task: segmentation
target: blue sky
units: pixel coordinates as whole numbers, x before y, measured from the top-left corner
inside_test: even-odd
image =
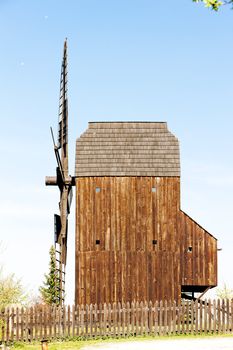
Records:
[[[58,190],[44,187],[44,177],[55,173],[55,161],[49,129],[50,125],[57,128],[60,69],[63,41],[68,36],[69,62],[69,77],[70,173],[74,174],[74,159],[75,139],[86,129],[88,121],[107,120],[132,120],[167,121],[169,129],[180,139],[182,176],[182,190],[181,206],[186,212],[218,238],[222,250],[219,254],[219,285],[225,283],[233,289],[231,265],[233,242],[232,228],[233,168],[233,140],[232,136],[233,122],[233,72],[232,68],[233,52],[232,40],[233,28],[233,11],[226,7],[217,14],[189,0],[42,0],[38,1],[20,0],[0,0],[0,22],[1,44],[0,69],[0,116],[1,120],[0,137],[1,174],[0,189],[0,237],[3,247],[0,259],[7,271],[15,272],[21,278],[26,288],[36,291],[42,280],[48,264],[48,250],[53,241],[53,213],[58,211]],[[72,303],[74,279],[74,205],[70,217],[67,276],[67,301]]]

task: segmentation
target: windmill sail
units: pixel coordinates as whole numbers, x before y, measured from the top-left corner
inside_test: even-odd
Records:
[[[60,90],[59,110],[58,129],[58,140],[57,145],[58,149],[63,148],[66,152],[66,147],[68,143],[68,108],[67,87],[68,78],[67,63],[67,39],[64,44],[64,48],[62,65],[61,69]]]
[[[61,69],[60,90],[59,106],[58,129],[58,134],[57,143],[56,145],[52,131],[52,135],[54,144],[54,150],[57,162],[56,177],[46,177],[46,185],[57,185],[60,191],[60,198],[59,207],[60,215],[55,214],[54,219],[54,237],[56,253],[56,260],[58,264],[57,269],[57,287],[59,290],[59,303],[61,306],[64,302],[65,284],[65,271],[67,256],[67,245],[68,223],[68,214],[70,213],[70,209],[72,196],[72,177],[67,174],[69,173],[68,166],[68,107],[67,84],[68,80],[67,63],[67,40],[65,40],[64,45],[62,65]]]

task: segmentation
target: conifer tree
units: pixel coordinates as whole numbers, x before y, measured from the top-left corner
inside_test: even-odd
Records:
[[[43,302],[50,305],[59,305],[59,292],[57,284],[57,279],[56,258],[55,250],[54,246],[51,246],[49,253],[50,258],[49,267],[49,273],[45,275],[45,281],[43,282],[44,286],[41,286],[39,289]]]

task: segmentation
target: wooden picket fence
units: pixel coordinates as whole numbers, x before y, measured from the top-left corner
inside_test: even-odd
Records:
[[[142,335],[158,335],[216,333],[233,333],[233,300],[206,300],[201,302],[185,301],[180,304],[173,302],[164,301],[153,303],[149,302],[119,303],[96,305],[67,306],[62,308],[58,307],[38,306],[27,308],[7,308],[2,310],[0,314],[1,333],[1,340],[6,342],[11,341],[27,341],[48,339],[63,339],[67,337],[80,338],[111,337],[122,337]]]

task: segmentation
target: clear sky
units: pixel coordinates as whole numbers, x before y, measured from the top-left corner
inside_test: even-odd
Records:
[[[233,289],[232,259],[233,243],[232,225],[233,209],[232,199],[233,195],[233,67],[233,11],[226,7],[217,14],[189,0],[101,0],[0,0],[0,22],[1,44],[0,67],[0,155],[1,159],[0,204],[0,240],[4,243],[0,259],[8,272],[14,272],[22,281],[27,289],[37,291],[48,268],[48,252],[53,240],[53,213],[58,212],[59,193],[57,189],[45,187],[44,176],[55,174],[56,163],[49,129],[51,125],[57,130],[60,69],[63,43],[68,36],[69,64],[69,121],[70,173],[74,175],[74,159],[75,139],[86,129],[88,121],[138,120],[157,121],[167,121],[169,129],[179,138],[181,151],[182,189],[181,208],[219,239],[218,244],[223,250],[219,253],[219,286],[224,282]],[[73,201],[69,232],[67,278],[67,302],[73,302],[74,286],[74,205]]]

